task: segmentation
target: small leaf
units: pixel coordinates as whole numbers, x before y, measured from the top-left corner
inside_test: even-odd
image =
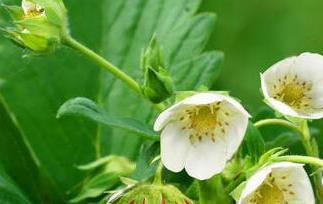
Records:
[[[83,170],[94,170],[94,169],[99,167],[103,165],[108,163],[109,161],[113,160],[114,156],[106,156],[88,164],[77,166],[78,169]]]
[[[157,162],[152,163],[152,162],[156,157],[159,153],[160,149],[159,148],[159,143],[153,143],[155,144],[148,143],[144,143],[141,148],[140,154],[137,161],[137,165],[135,170],[131,176],[130,175],[131,178],[139,181],[143,181],[153,176],[154,175],[159,163]]]
[[[120,177],[128,177],[135,168],[135,165],[126,158],[112,155],[112,156],[105,157],[89,164],[81,166],[81,169],[93,170],[94,175],[87,179],[85,181],[79,194],[74,198],[69,201],[74,203],[90,198],[94,198],[102,195],[105,191],[110,190],[116,187],[121,184],[122,179],[121,181]]]
[[[127,118],[116,118],[109,115],[101,108],[94,102],[89,99],[85,98],[78,97],[78,98],[71,99],[64,103],[60,108],[57,114],[57,118],[67,115],[77,116],[81,116],[92,120],[99,123],[112,127],[120,128],[131,132],[136,133],[151,140],[159,140],[159,136],[149,127],[139,121],[133,119]]]

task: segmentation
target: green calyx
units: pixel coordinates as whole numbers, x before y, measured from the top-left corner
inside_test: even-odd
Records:
[[[0,10],[5,10],[7,14],[6,19],[0,26],[0,31],[2,31],[6,37],[12,40],[20,46],[36,53],[47,53],[52,51],[60,45],[62,37],[65,33],[68,33],[67,24],[67,18],[65,6],[61,0],[23,0],[21,7],[17,6],[0,5]]]
[[[141,67],[143,71],[144,75],[144,81],[142,89],[144,96],[154,103],[159,103],[165,100],[171,96],[174,91],[172,78],[171,77],[165,68],[165,65],[163,57],[162,51],[158,44],[155,36],[154,35],[148,47],[142,57],[141,63]]]
[[[158,204],[169,204],[173,203],[192,204],[193,202],[179,191],[177,188],[171,185],[154,185],[142,184],[133,189],[122,196],[116,203],[117,204],[130,204],[128,203],[135,204],[149,203]]]

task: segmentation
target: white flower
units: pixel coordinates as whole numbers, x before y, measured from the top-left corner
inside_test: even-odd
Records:
[[[45,13],[44,9],[39,5],[37,4],[32,0],[22,0],[22,2],[21,6],[24,12],[26,18],[27,17],[33,17],[38,16],[46,14]]]
[[[244,189],[243,190],[238,204],[306,204],[314,204],[315,200],[313,190],[309,179],[304,169],[302,164],[298,164],[287,162],[283,162],[279,163],[275,163],[271,165],[260,170],[256,173],[248,180]]]
[[[323,55],[308,53],[304,53],[299,56],[287,58],[277,63],[271,67],[261,75],[262,90],[267,103],[277,111],[287,116],[309,119],[318,119],[323,117]]]
[[[200,93],[187,98],[171,107],[160,114],[155,123],[154,127],[155,131],[161,131],[161,159],[166,168],[174,172],[178,172],[185,169],[190,176],[202,180],[207,179],[218,173],[222,172],[227,162],[237,150],[244,137],[248,122],[249,115],[239,103],[229,96],[225,96],[212,92]]]

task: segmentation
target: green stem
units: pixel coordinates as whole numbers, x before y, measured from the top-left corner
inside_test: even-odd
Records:
[[[319,157],[318,152],[315,150],[313,144],[312,146],[310,131],[309,132],[308,122],[305,120],[301,122],[302,137],[303,135],[302,140],[305,151],[308,156],[315,157]],[[318,172],[318,167],[314,165],[311,165],[312,173],[313,171],[314,175],[313,179],[316,191],[317,198],[318,198],[320,203],[323,203],[323,187],[321,181],[322,183],[322,173]]]
[[[286,127],[295,131],[301,134],[302,134],[302,130],[296,126],[292,123],[288,121],[281,119],[263,119],[265,120],[261,120],[255,123],[254,125],[258,128],[265,126],[274,125],[278,125]]]
[[[133,79],[125,73],[111,63],[104,59],[104,58],[97,54],[93,51],[80,43],[70,36],[65,36],[64,39],[64,44],[78,51],[106,70],[121,80],[137,93],[141,94],[141,89],[138,83]]]
[[[163,164],[160,162],[158,167],[157,168],[154,179],[153,183],[159,185],[163,184],[162,183],[162,176]]]
[[[303,161],[298,163],[308,163],[304,161],[308,161],[313,162],[319,162],[317,163],[312,163],[314,164],[309,163],[311,166],[312,172],[316,173],[315,174],[313,179],[316,191],[316,194],[319,200],[319,201],[323,203],[323,187],[321,182],[322,174],[322,173],[317,172],[318,169],[317,164],[321,164],[322,160],[318,159],[319,156],[317,152],[314,148],[311,141],[311,137],[307,121],[305,120],[300,123],[300,126],[296,126],[296,125],[288,121],[280,119],[264,119],[266,120],[262,120],[255,123],[255,126],[259,128],[264,126],[273,125],[280,125],[291,129],[297,132],[301,135],[303,146],[307,155],[311,157],[307,157],[305,158],[307,159],[303,160],[305,157],[299,156],[288,157],[290,158],[288,159],[296,159],[294,162],[298,162],[297,158],[299,161]],[[282,158],[286,158],[289,156],[284,156],[286,157],[279,157]],[[315,158],[312,157],[317,157]]]
[[[111,63],[93,51],[87,47],[80,43],[72,37],[67,34],[63,36],[63,42],[66,46],[70,47],[79,52],[98,65],[102,68],[109,72],[122,81],[129,87],[142,97],[142,93],[140,85],[131,77],[127,74]],[[160,111],[164,110],[165,106],[162,104],[153,104],[154,108]]]
[[[278,162],[288,161],[290,162],[306,164],[312,165],[318,167],[322,167],[323,169],[323,160],[315,157],[303,156],[294,155],[291,155],[287,156],[281,156],[274,159],[273,161]]]

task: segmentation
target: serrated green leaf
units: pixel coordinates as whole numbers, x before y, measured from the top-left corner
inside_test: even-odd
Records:
[[[218,74],[218,67],[222,54],[211,52],[207,54],[203,54],[203,50],[214,27],[215,18],[215,14],[196,14],[200,4],[200,0],[157,0],[153,1],[147,0],[118,0],[120,1],[107,0],[107,9],[105,13],[104,20],[105,31],[104,40],[103,53],[106,58],[136,79],[142,78],[140,67],[140,58],[142,51],[148,44],[154,33],[158,36],[158,40],[164,51],[165,63],[173,78],[177,80],[175,85],[178,89],[189,90],[193,89],[203,84],[210,85]],[[115,115],[133,117],[148,123],[152,123],[152,118],[156,118],[156,112],[152,111],[152,107],[130,91],[123,83],[115,79],[108,74],[102,72],[102,79],[101,83],[102,87],[99,97],[99,101],[110,114]],[[109,135],[110,137],[100,137],[108,140],[102,141],[102,154],[115,153],[125,155],[131,158],[135,158],[137,154],[139,147],[142,143],[140,139],[132,137],[128,132],[108,128],[104,128],[99,131],[102,135]],[[189,72],[199,73],[197,78],[193,74],[183,80],[183,77]]]
[[[151,128],[137,120],[129,118],[119,118],[113,117],[107,113],[94,102],[86,98],[82,98],[78,97],[78,98],[71,99],[62,105],[59,110],[57,116],[58,118],[65,115],[69,115],[82,116],[90,119],[94,121],[111,127],[124,129],[130,132],[135,133],[142,136],[152,140],[158,140],[159,138],[158,136]]]
[[[67,119],[57,120],[55,114],[60,105],[70,98],[81,96],[92,98],[96,98],[98,87],[96,81],[98,74],[97,67],[68,49],[62,49],[49,56],[21,58],[24,52],[0,36],[0,77],[6,81],[1,87],[0,93],[8,105],[8,114],[14,116],[19,132],[17,138],[17,143],[28,144],[38,161],[42,172],[49,177],[50,181],[42,180],[45,184],[52,183],[59,192],[59,197],[60,203],[68,199],[66,192],[75,185],[84,177],[84,173],[76,169],[74,165],[83,164],[95,159],[95,126],[83,120],[75,119],[71,120]],[[94,49],[98,48],[101,32],[100,14],[102,0],[93,2],[85,1],[81,4],[77,1],[69,1],[65,2],[69,8],[70,22],[72,26],[71,30],[77,38]],[[16,148],[2,148],[4,155],[16,155]],[[10,0],[3,3],[21,5],[21,0]],[[28,184],[17,182],[22,189],[29,189]],[[44,196],[41,203],[47,203],[49,197]],[[54,192],[43,189],[48,195]],[[15,175],[21,171],[17,167]],[[87,13],[83,12],[83,8],[87,8]],[[18,181],[18,177],[11,177],[13,179]],[[42,186],[37,187],[42,191]],[[1,137],[5,136],[1,133]]]

